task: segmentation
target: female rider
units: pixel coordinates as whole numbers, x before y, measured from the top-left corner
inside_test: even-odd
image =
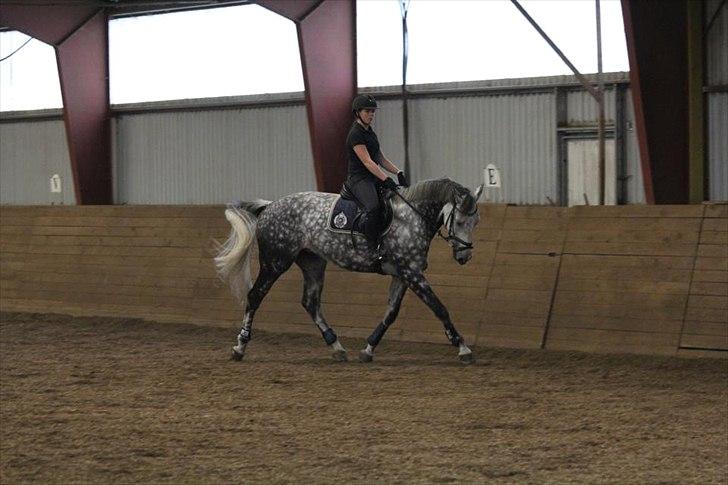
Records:
[[[397,175],[399,186],[409,186],[404,173],[385,157],[380,148],[377,136],[371,126],[374,120],[377,107],[375,99],[370,95],[358,95],[353,99],[352,108],[355,118],[346,140],[346,155],[348,163],[348,175],[345,183],[356,198],[364,213],[363,219],[364,231],[370,249],[378,251],[379,236],[383,223],[383,205],[380,193],[382,188],[396,190],[397,184],[385,173],[383,169]]]

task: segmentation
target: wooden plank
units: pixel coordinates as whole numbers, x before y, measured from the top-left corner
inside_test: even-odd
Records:
[[[728,322],[719,323],[703,321],[686,321],[683,330],[683,334],[702,335],[707,335],[722,336],[728,339]]]
[[[562,328],[566,329],[573,328],[603,330],[632,331],[651,333],[680,333],[682,325],[682,320],[632,318],[599,316],[589,315],[567,315],[559,314],[552,316],[550,323],[550,328]]]
[[[603,242],[565,241],[563,252],[570,254],[578,254],[631,255],[674,256],[693,256],[696,252],[696,244],[677,242],[667,242],[625,243],[617,242],[613,243]]]
[[[709,257],[728,258],[728,247],[723,245],[707,245],[701,244],[698,248],[698,257]]]
[[[569,233],[585,233],[588,231],[607,231],[638,232],[646,231],[663,232],[668,234],[674,232],[679,233],[683,232],[694,233],[698,233],[701,228],[701,218],[681,218],[677,219],[663,218],[589,218],[583,219],[575,218],[570,220],[569,229]]]
[[[158,267],[132,266],[116,266],[100,264],[80,264],[71,262],[66,264],[44,263],[33,261],[15,261],[7,262],[0,259],[0,272],[11,271],[36,272],[53,272],[79,274],[102,274],[129,276],[148,276],[189,278],[202,277],[215,279],[215,272],[211,265],[183,267],[172,266]]]
[[[719,351],[696,349],[679,348],[677,354],[678,357],[683,358],[711,358],[728,359],[728,351]]]
[[[481,319],[481,327],[498,326],[515,327],[530,327],[542,329],[546,321],[546,316],[543,312],[537,315],[526,315],[509,312],[509,309],[503,309],[499,307],[484,307]]]
[[[728,283],[712,282],[699,282],[693,281],[693,282],[690,288],[690,295],[707,295],[722,296],[728,299]]]
[[[621,281],[617,279],[611,280],[569,278],[560,278],[557,291],[583,291],[586,289],[591,292],[604,292],[611,293],[620,292],[660,294],[687,294],[690,286],[688,281],[678,282],[646,281],[642,280],[634,281],[625,279]]]
[[[700,231],[700,244],[713,245],[721,245],[724,247],[728,247],[728,232],[714,231],[706,230]]]
[[[154,217],[221,217],[225,209],[224,205],[124,205],[102,206],[24,206],[2,205],[0,209],[0,217],[22,217],[26,218],[42,216],[69,217],[99,216],[104,217],[139,217],[143,218]]]
[[[683,334],[680,346],[684,348],[692,348],[718,350],[728,350],[728,337],[723,336],[709,335]]]
[[[549,312],[549,305],[530,305],[526,302],[519,302],[515,303],[507,300],[500,300],[492,298],[487,298],[485,306],[486,309],[483,317],[483,321],[497,323],[496,319],[498,315],[509,314],[516,318],[525,321],[530,321],[531,318],[535,318],[545,322]]]
[[[210,287],[221,288],[227,291],[227,286],[211,275],[207,278],[197,277],[161,277],[157,275],[110,275],[99,272],[95,273],[68,273],[46,272],[2,271],[3,281],[54,282],[72,286],[77,283],[85,283],[99,285],[110,284],[145,287],[194,288],[205,288]]]
[[[728,218],[728,204],[721,202],[717,203],[704,203],[705,212],[704,215],[705,218]]]
[[[566,270],[571,265],[583,268],[601,268],[605,267],[622,268],[639,268],[640,271],[649,268],[663,270],[682,269],[693,270],[694,259],[692,256],[688,257],[663,256],[649,255],[616,255],[586,254],[578,255],[570,254],[563,256],[562,271]]]
[[[699,270],[728,271],[728,257],[709,257],[697,256],[695,264],[695,269]]]
[[[728,310],[724,308],[708,308],[698,305],[690,304],[687,309],[685,316],[686,321],[691,320],[721,323],[728,323]]]
[[[29,218],[23,217],[2,217],[2,224],[8,226],[35,227],[39,226],[78,227],[117,227],[121,226],[130,227],[149,227],[212,228],[220,230],[230,227],[221,211],[216,218],[204,217],[114,217],[92,216],[68,217],[38,216]]]
[[[665,355],[666,356],[672,356],[676,355],[677,349],[675,345],[668,345],[652,343],[640,343],[634,344],[627,342],[602,342],[597,340],[591,341],[557,340],[552,340],[547,343],[546,347],[548,350],[567,351],[576,351],[592,353],[619,354]]]
[[[504,232],[517,231],[552,231],[561,232],[565,231],[569,223],[569,219],[565,218],[557,219],[548,218],[540,219],[518,218],[514,219],[508,218],[503,220],[502,231]]]
[[[702,282],[728,283],[728,271],[723,271],[717,270],[713,271],[709,270],[696,270],[693,274],[693,283]]]
[[[700,232],[687,229],[663,230],[627,230],[615,228],[603,228],[601,229],[588,229],[580,230],[570,229],[566,237],[567,241],[595,242],[614,243],[648,243],[652,242],[663,243],[696,243],[699,239],[703,240]]]
[[[202,246],[194,247],[162,247],[114,246],[110,247],[98,246],[68,246],[21,244],[2,244],[3,253],[59,255],[93,255],[168,258],[208,258],[212,260],[212,253]]]
[[[555,285],[555,271],[552,274],[532,276],[528,275],[492,275],[488,285],[489,289],[505,289],[528,290],[549,290]]]
[[[498,329],[494,327],[480,329],[475,342],[476,346],[494,347],[502,347],[532,349],[540,348],[541,334],[541,330],[533,328],[524,328],[513,331],[513,329]]]
[[[684,298],[675,298],[676,302],[670,301],[663,304],[656,302],[640,305],[635,304],[629,305],[623,305],[617,302],[609,303],[583,303],[576,301],[566,301],[561,298],[561,294],[557,293],[552,312],[553,316],[562,315],[618,318],[635,319],[674,320],[682,320]]]
[[[705,218],[702,222],[702,230],[707,231],[728,232],[728,219],[724,218]]]
[[[213,267],[212,258],[194,257],[185,257],[163,258],[144,256],[138,256],[132,257],[126,256],[71,254],[35,254],[7,253],[3,252],[0,256],[0,261],[9,263],[30,261],[42,264],[75,265],[105,265],[121,267],[185,267]]]
[[[12,226],[0,225],[0,234],[7,235],[20,235],[93,236],[143,237],[188,238],[218,238],[223,239],[228,232],[216,231],[206,228],[182,228],[136,227],[99,227],[77,226]]]
[[[530,254],[537,255],[560,255],[563,251],[563,244],[560,242],[528,242],[506,241],[501,241],[498,248],[499,254],[505,253],[516,254],[522,254],[526,255]]]
[[[592,344],[642,345],[648,347],[653,345],[658,346],[671,346],[675,351],[678,345],[680,336],[679,332],[652,332],[624,331],[593,329],[563,328],[552,328],[549,332],[546,348],[550,348],[551,344],[560,341],[568,341]]]
[[[703,205],[621,205],[619,206],[577,206],[570,208],[570,215],[575,218],[599,218],[610,217],[633,218],[700,218],[703,214]]]
[[[553,219],[562,219],[570,217],[570,212],[568,208],[544,206],[514,206],[510,205],[506,206],[505,219],[532,219],[536,220]]]
[[[495,266],[494,270],[505,269],[512,269],[516,271],[522,271],[526,269],[539,267],[551,270],[558,267],[559,261],[558,257],[552,257],[547,255],[535,254],[512,254],[499,252],[496,257],[494,264]]]
[[[114,247],[122,246],[135,247],[192,247],[196,248],[207,247],[209,242],[214,238],[211,234],[210,238],[203,238],[199,237],[189,238],[147,237],[101,236],[64,236],[42,235],[4,234],[0,236],[0,245],[11,244],[24,244],[44,246],[91,246]]]
[[[728,310],[728,299],[718,296],[690,295],[688,299],[688,308],[692,307],[707,308],[717,309]]]

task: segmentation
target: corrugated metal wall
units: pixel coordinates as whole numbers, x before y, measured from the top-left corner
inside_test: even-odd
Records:
[[[44,121],[21,121],[0,123],[0,203],[5,204],[41,205],[56,204],[75,205],[75,193],[63,120]],[[61,179],[61,193],[50,193],[50,178],[57,173]]]
[[[239,199],[267,198],[274,199],[290,193],[316,189],[305,107],[301,106],[232,109],[209,111],[179,111],[118,116],[116,123],[115,161],[116,202],[135,204],[185,204],[224,203]]]
[[[645,197],[641,160],[639,150],[639,145],[637,137],[634,110],[631,89],[627,89],[624,97],[625,105],[625,129],[624,144],[625,166],[625,181],[627,196],[627,200],[632,204],[644,204],[646,200]]]
[[[303,95],[288,95],[268,95],[222,100],[189,100],[114,107],[114,186],[116,203],[143,204],[190,204],[223,203],[236,199],[275,198],[293,192],[316,189]],[[413,181],[446,176],[473,187],[483,181],[483,169],[492,162],[500,169],[503,187],[488,192],[488,201],[522,204],[547,204],[560,202],[560,184],[557,121],[557,85],[566,95],[568,128],[596,130],[596,103],[575,84],[572,76],[551,77],[413,86],[409,106],[411,177]],[[404,157],[401,100],[394,97],[396,86],[372,90],[383,93],[375,127],[386,155],[403,169]],[[644,203],[638,152],[628,89],[623,105],[626,121],[625,143],[628,203]],[[611,88],[607,93],[607,124],[614,125],[616,96]],[[46,148],[67,159],[67,150],[52,143]],[[626,73],[611,73],[606,76],[612,83],[626,80]],[[23,177],[10,174],[8,185],[23,186]],[[4,203],[24,203],[28,201],[9,194]],[[35,164],[41,162],[28,150],[26,159]],[[36,203],[47,203],[39,197]]]
[[[567,116],[568,124],[572,126],[578,126],[584,124],[593,125],[598,116],[598,106],[594,98],[587,91],[581,90],[570,90],[567,94]],[[614,124],[615,120],[615,90],[605,85],[605,124]]]
[[[707,25],[717,8],[722,8],[706,36],[706,83],[708,87],[707,100],[707,148],[709,187],[709,199],[715,201],[723,201],[728,200],[728,93],[724,91],[728,82],[728,7],[719,0],[709,0],[705,5],[705,20]],[[711,86],[723,86],[723,92],[713,92]]]
[[[554,94],[526,94],[418,99],[410,101],[410,176],[413,181],[447,176],[473,188],[483,181],[483,169],[492,162],[500,169],[503,187],[489,194],[490,201],[523,204],[548,204],[547,196],[557,201],[555,110]],[[404,163],[403,133],[401,100],[383,102],[377,115],[376,128],[384,153],[403,169]]]

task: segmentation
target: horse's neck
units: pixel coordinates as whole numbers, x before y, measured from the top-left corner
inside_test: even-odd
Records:
[[[419,214],[420,217],[424,216],[426,219],[426,224],[430,237],[434,237],[435,234],[439,226],[438,221],[441,212],[446,203],[447,202],[431,201],[421,201],[412,204]],[[401,206],[403,211],[411,211],[411,209],[402,203]]]

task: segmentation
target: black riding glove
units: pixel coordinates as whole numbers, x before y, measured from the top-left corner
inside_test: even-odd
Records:
[[[387,177],[383,182],[382,180],[382,186],[395,192],[398,186],[391,178]]]
[[[397,174],[398,182],[399,185],[403,187],[409,187],[409,182],[403,171],[399,171]]]

